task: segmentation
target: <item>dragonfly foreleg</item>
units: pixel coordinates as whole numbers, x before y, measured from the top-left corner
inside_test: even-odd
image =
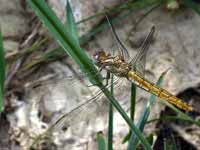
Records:
[[[106,76],[107,77],[103,77],[103,80],[106,79],[106,85],[105,86],[109,85],[108,84],[108,82],[110,78],[110,72],[107,71]],[[100,66],[96,74],[97,75],[109,64],[103,64],[102,66],[101,64],[101,68]],[[94,85],[88,85],[88,87],[95,86],[97,85],[92,84]]]
[[[97,74],[101,72],[108,64],[105,63],[101,65],[98,70]]]
[[[106,78],[106,85],[104,86],[108,86],[110,77],[110,73],[111,72],[107,71],[106,76],[105,80]]]

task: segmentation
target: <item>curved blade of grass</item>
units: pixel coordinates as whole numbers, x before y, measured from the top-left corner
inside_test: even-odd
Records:
[[[81,43],[85,43],[87,41],[96,34],[102,31],[103,30],[107,29],[108,27],[109,29],[109,26],[107,22],[102,22],[102,23],[98,25],[92,29],[86,34],[82,35],[80,38]],[[110,20],[113,24],[117,24],[117,23],[121,22],[122,19],[131,15],[132,13],[133,12],[129,11],[124,14],[118,17],[112,18]]]
[[[135,28],[146,18],[146,17],[156,9],[160,7],[161,6],[163,2],[161,1],[157,3],[150,8],[147,12],[142,15],[142,17],[141,17],[136,21],[134,29]]]
[[[114,13],[121,12],[125,10],[128,10],[134,8],[141,9],[147,7],[148,7],[154,4],[159,3],[164,0],[138,0],[132,1],[134,0],[130,0],[126,2],[124,2],[113,8],[105,8],[107,9],[103,11],[95,14],[96,15],[90,16],[77,22],[77,24],[83,23],[90,20],[102,15],[105,15],[105,13]]]
[[[97,136],[98,150],[106,150],[106,143],[102,132],[98,132],[97,135]]]
[[[200,127],[200,120],[188,119],[184,117],[185,118],[178,116],[169,116],[168,115],[158,118],[152,119],[147,121],[147,123],[151,123],[156,121],[167,120],[179,120],[186,121],[190,123],[192,123]]]
[[[84,73],[87,72],[97,72],[97,71],[92,62],[83,51],[77,43],[73,36],[67,31],[65,29],[63,25],[54,13],[46,4],[43,0],[37,1],[39,0],[28,0],[28,1],[32,8],[34,8],[34,9],[37,14],[41,19],[44,24],[51,33],[60,44],[63,48],[73,59],[80,67],[80,68]],[[100,76],[95,76],[90,75],[89,78],[92,83],[96,80],[93,78],[99,78],[101,81]],[[95,83],[95,85],[98,85],[100,83]]]
[[[41,56],[40,58],[35,60],[31,63],[24,67],[22,70],[25,71],[29,69],[34,66],[43,62],[45,62],[52,58],[53,60],[53,55],[51,54],[55,54],[55,61],[57,57],[58,58],[61,58],[56,56],[61,52],[57,52],[59,51],[63,48],[62,47],[58,47],[54,49],[50,51],[49,51]],[[91,37],[105,29],[108,28],[108,24],[104,22],[105,23],[100,24],[96,27],[95,28],[90,30],[90,31],[79,38],[81,44],[83,44],[88,41]],[[124,16],[117,17],[113,19],[110,19],[114,21],[114,24],[116,24],[120,22],[120,20],[124,18],[129,16],[132,12],[129,12],[123,15]]]
[[[80,37],[79,38],[80,42],[79,43],[83,44],[87,42],[90,38],[99,32],[100,32],[109,26],[107,25],[109,24],[102,23],[98,25],[93,29],[92,29],[87,33]],[[127,9],[121,9],[124,10],[130,9],[129,11],[125,13],[121,16],[118,16],[113,19],[113,24],[117,24],[117,23],[121,22],[122,19],[124,19],[132,14],[133,11],[137,11],[136,10],[132,8],[137,8],[138,10],[138,5],[136,2],[136,6],[133,5],[129,6],[123,6]],[[136,26],[151,12],[155,9],[160,6],[162,0],[160,0],[158,4],[157,3],[156,1],[149,3],[145,4],[147,5],[142,4],[142,5],[140,4],[140,9],[143,9],[147,7],[153,6],[153,8],[145,14],[142,18],[137,21],[135,26]],[[45,57],[46,59],[35,60],[33,64],[29,64],[28,67],[25,67],[24,71],[35,65],[40,64],[40,63],[48,61],[49,58],[47,57]],[[105,11],[101,12],[100,11],[99,15],[98,14],[98,13],[93,16],[90,17],[82,20],[81,21],[76,23],[76,25],[94,18],[97,17],[97,16],[105,14]],[[56,52],[61,47],[54,49]],[[117,7],[114,7],[113,10],[118,9],[118,5]],[[59,59],[61,57],[57,57],[53,60]],[[109,13],[111,9],[108,8],[107,10]],[[123,3],[122,5],[128,5]],[[131,3],[133,3],[132,1]],[[121,10],[120,8],[119,10]],[[55,51],[54,53],[56,53]],[[138,2],[139,3],[141,2]]]
[[[134,125],[120,105],[114,98],[108,90],[109,89],[106,89],[102,83],[102,79],[100,75],[97,76],[97,71],[94,65],[84,52],[76,42],[74,38],[72,37],[70,33],[65,30],[64,26],[60,21],[55,14],[50,8],[44,1],[45,0],[28,0],[28,4],[31,6],[42,21],[48,30],[59,43],[63,48],[73,59],[80,67],[84,74],[85,73],[90,72],[94,72],[94,75],[89,74],[88,77],[92,84],[93,84],[99,87],[107,98],[108,98],[109,102],[113,105],[124,119],[132,130],[137,136],[141,141],[145,149],[151,149],[150,145],[149,144],[142,134]]]
[[[83,43],[84,43],[90,39],[91,37],[105,29],[109,27],[110,26],[106,23],[108,22],[102,22],[102,23],[98,25],[94,28],[90,30],[90,31],[79,38],[82,44]],[[110,21],[111,22],[114,24],[118,24],[119,23],[124,19],[131,15],[134,11],[136,11],[134,4],[128,11],[123,14],[118,16],[114,18],[111,18]],[[152,7],[155,8],[150,10],[152,11],[159,7],[161,3],[160,1],[157,5],[157,1],[156,3],[154,2],[150,3],[147,4],[149,5],[142,5],[139,7],[144,8],[154,6]],[[136,24],[137,25],[143,20],[138,20]],[[105,15],[106,12],[103,11]],[[147,16],[143,16],[142,18],[143,18]],[[147,15],[150,13],[145,14]]]
[[[3,98],[4,88],[5,74],[6,74],[5,71],[6,70],[5,67],[6,66],[4,53],[3,42],[3,38],[1,32],[1,28],[0,31],[0,113],[2,112],[3,108]]]
[[[5,56],[6,61],[9,63],[9,62],[13,63],[15,61],[19,58],[23,57],[25,55],[30,54],[35,51],[41,48],[41,46],[48,42],[48,38],[43,38],[45,39],[40,39],[34,42],[30,47],[22,49],[22,50],[16,52],[11,55]]]
[[[195,4],[192,0],[183,0],[184,4],[186,5],[199,15],[200,15],[200,10],[199,5]]]
[[[152,94],[150,97],[148,102],[144,109],[144,111],[139,120],[136,126],[137,126],[138,129],[140,129],[140,131],[143,131],[144,127],[147,122],[148,118],[150,114],[150,107],[154,104],[156,97],[156,96]],[[131,150],[136,149],[139,142],[139,141],[135,135],[136,134],[132,134],[131,137],[131,138],[128,145],[128,150]],[[162,73],[158,80],[156,84],[157,86],[161,86],[161,85],[163,81],[164,77],[168,70],[166,70],[166,71]]]
[[[67,0],[66,11],[66,23],[65,21],[66,29],[67,29],[70,34],[71,32],[72,37],[73,36],[76,41],[78,45],[80,45],[79,43],[78,32],[77,34],[77,29],[74,16],[73,15],[72,9],[68,0]]]
[[[161,100],[160,102],[165,105],[166,105],[176,112],[177,113],[177,117],[182,120],[183,120],[193,123],[198,126],[200,127],[200,122],[198,119],[197,121],[192,118],[186,114],[184,113],[180,110],[171,104],[165,101]]]

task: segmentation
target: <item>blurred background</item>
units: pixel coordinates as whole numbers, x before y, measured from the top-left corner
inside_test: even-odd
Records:
[[[80,101],[89,99],[96,88],[92,86],[88,88],[89,82],[85,81],[78,67],[66,53],[62,49],[43,26],[41,22],[29,6],[25,0],[11,0],[13,1],[0,0],[0,25],[3,38],[7,68],[7,77],[5,83],[5,87],[4,110],[1,114],[0,129],[0,149],[7,150],[27,149],[38,135],[42,134],[58,117],[74,108]],[[111,52],[118,49],[112,33],[104,14],[107,11],[118,35],[121,40],[126,46],[131,56],[134,57],[144,39],[154,25],[156,29],[154,38],[149,50],[146,58],[145,77],[155,83],[163,72],[170,68],[165,76],[162,87],[168,90],[194,107],[194,111],[188,114],[195,120],[199,120],[200,98],[200,41],[200,30],[199,26],[200,22],[200,12],[198,1],[185,0],[181,1],[171,0],[162,1],[156,0],[145,0],[139,1],[135,0],[71,0],[70,3],[76,23],[81,46],[91,59],[95,51],[101,49]],[[105,138],[107,134],[108,113],[108,103],[105,101],[97,102],[96,107],[90,106],[92,112],[87,118],[85,122],[77,123],[73,126],[61,131],[53,131],[52,138],[40,143],[37,149],[55,149],[62,150],[66,149],[83,150],[90,150],[97,149],[97,141],[96,134],[101,131]],[[174,112],[166,106],[161,104],[157,98],[155,105],[152,106],[149,120],[156,119],[146,125],[144,131],[146,135],[153,135],[154,142],[153,149],[164,149],[164,144],[166,141],[170,143],[174,142],[177,150],[200,149],[200,134],[198,125],[175,119],[161,119],[165,116],[175,116]],[[122,144],[123,138],[129,133],[129,128],[119,114],[115,111],[114,118],[113,149],[120,150],[126,149],[128,143]],[[115,93],[125,110],[129,111],[130,88],[130,84],[123,80],[116,89]],[[62,22],[65,23],[66,8],[67,0],[48,0],[47,3],[51,7]],[[137,101],[135,113],[135,117],[136,123],[139,118],[150,95],[143,90],[137,89]],[[44,83],[42,88],[29,88],[35,83]],[[77,116],[79,121],[84,116]]]

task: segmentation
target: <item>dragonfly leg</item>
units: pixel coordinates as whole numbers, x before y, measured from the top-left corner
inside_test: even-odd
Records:
[[[110,73],[111,72],[107,71],[106,76],[105,80],[106,78],[106,85],[104,86],[108,86],[110,77]]]
[[[98,70],[97,74],[101,72],[107,65],[106,63],[105,63],[101,65]]]
[[[111,75],[107,75],[111,73],[107,73],[105,78],[104,76],[103,79],[104,80],[106,80],[105,88],[107,85],[108,87],[110,76]],[[94,84],[90,84],[92,85],[87,85],[87,87],[98,86]]]
[[[96,74],[97,75],[104,69],[107,64],[104,64],[100,66]],[[106,87],[108,84],[107,81],[108,83],[107,79],[109,77],[110,79],[110,76],[106,75],[106,77],[103,77],[103,80],[106,79]],[[97,85],[88,85],[88,87],[95,86]]]
[[[106,79],[106,84],[105,85],[106,87],[109,83],[110,76],[110,72],[108,70],[106,73],[106,77],[103,77],[103,79]],[[104,69],[108,64],[104,63],[106,64],[104,64],[99,68],[98,72],[101,72],[103,68]]]

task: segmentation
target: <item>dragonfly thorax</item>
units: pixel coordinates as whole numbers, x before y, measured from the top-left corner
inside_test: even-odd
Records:
[[[115,56],[112,56],[108,53],[107,55],[105,51],[101,50],[100,51],[96,51],[96,53],[94,55],[94,61],[97,66],[102,70],[103,69],[107,70],[109,72],[121,77],[127,77],[128,73],[131,69],[131,65],[130,64],[125,62],[123,58],[119,55]]]

